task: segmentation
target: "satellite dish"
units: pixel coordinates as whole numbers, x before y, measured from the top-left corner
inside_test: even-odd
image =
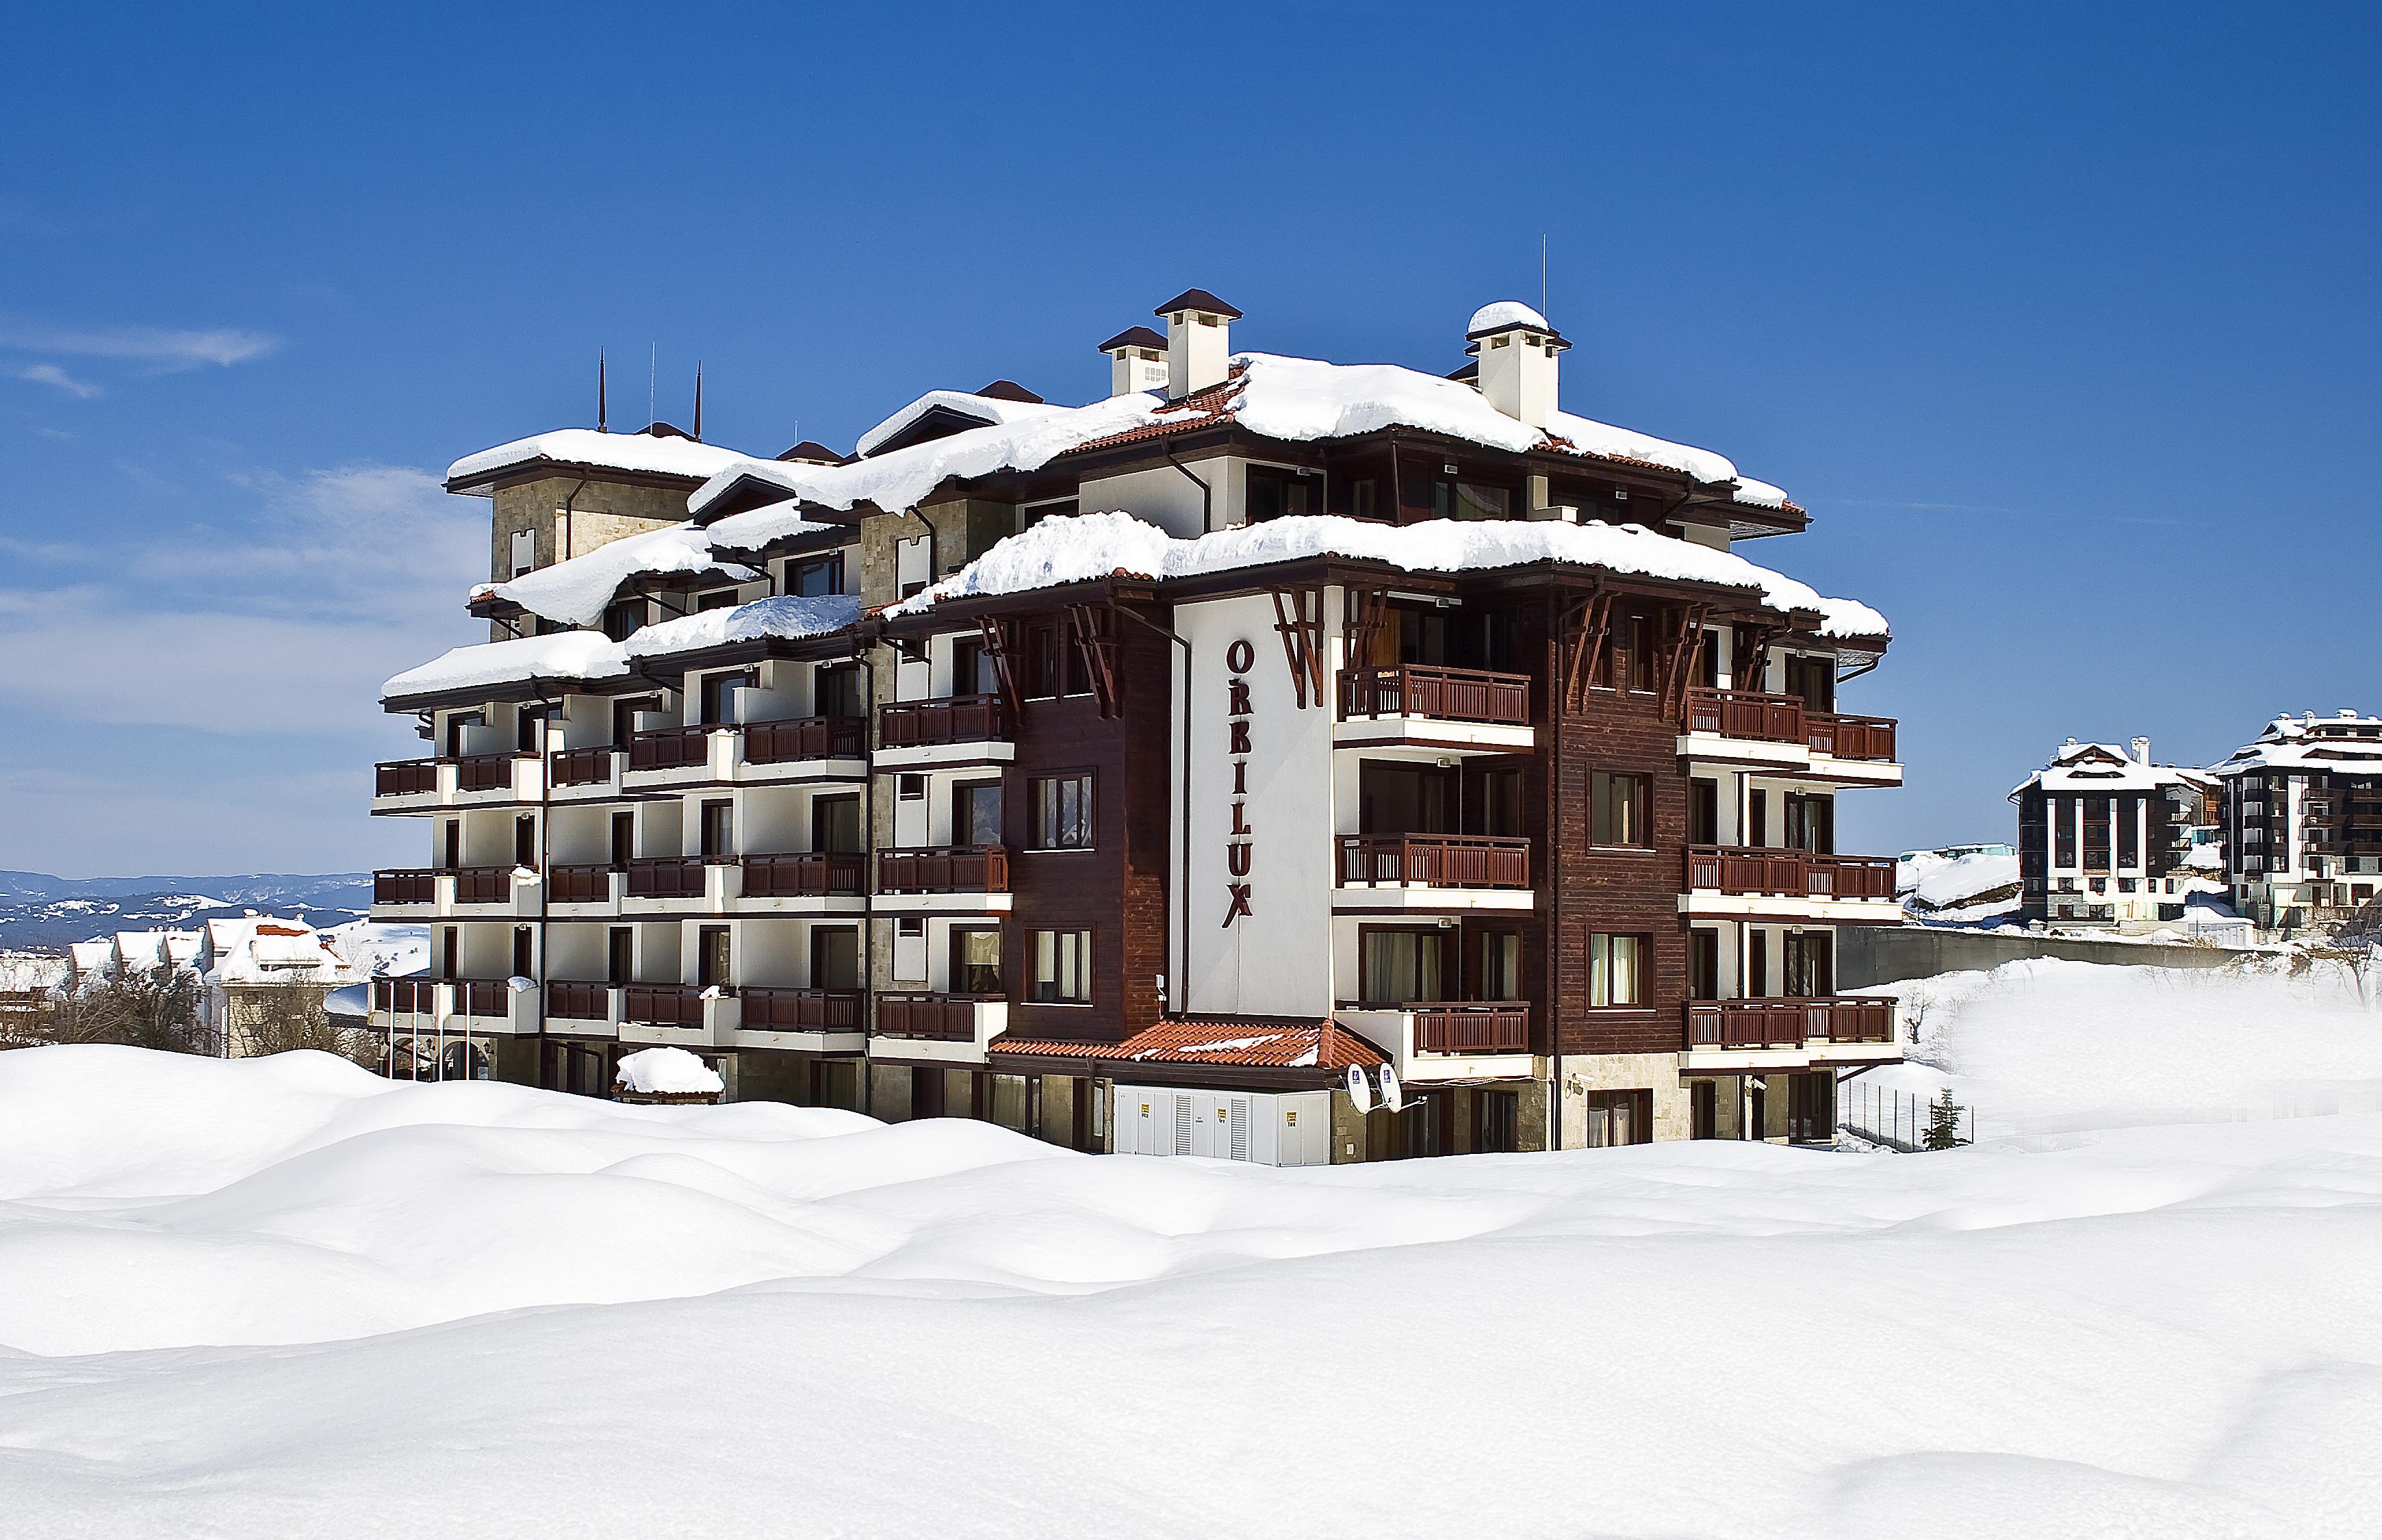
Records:
[[[1372,1084],[1360,1066],[1352,1065],[1347,1069],[1345,1079],[1347,1092],[1358,1114],[1369,1113],[1373,1107],[1375,1101]]]
[[[1385,1063],[1380,1069],[1381,1101],[1391,1112],[1402,1111],[1405,1104],[1402,1087],[1392,1066]]]

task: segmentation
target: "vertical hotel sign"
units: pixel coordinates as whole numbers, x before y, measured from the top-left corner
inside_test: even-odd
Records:
[[[1227,905],[1222,926],[1229,930],[1241,918],[1253,917],[1250,874],[1253,862],[1253,835],[1247,817],[1247,771],[1251,744],[1252,703],[1246,677],[1254,662],[1254,648],[1245,638],[1233,641],[1226,650],[1229,746],[1233,775],[1231,825],[1226,837]]]

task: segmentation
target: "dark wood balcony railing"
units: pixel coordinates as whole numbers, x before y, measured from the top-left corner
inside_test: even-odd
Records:
[[[706,891],[705,868],[708,863],[706,858],[697,855],[632,859],[627,864],[627,896],[639,898],[702,898]]]
[[[1415,1015],[1415,1045],[1418,1051],[1438,1053],[1526,1053],[1529,1045],[1529,1009],[1525,1004],[1414,1003],[1404,1008]]]
[[[551,778],[555,786],[575,786],[605,783],[612,780],[615,752],[610,746],[560,750],[551,756]]]
[[[866,856],[858,852],[814,852],[747,856],[742,859],[743,897],[753,898],[849,896],[864,893],[866,882]]]
[[[377,870],[374,874],[373,902],[377,905],[429,904],[436,901],[436,871],[429,869]]]
[[[1811,711],[1800,697],[1730,690],[1696,689],[1688,691],[1684,719],[1687,731],[1743,739],[1803,744],[1813,752],[1842,759],[1889,762],[1895,758],[1897,724],[1892,719]]]
[[[882,850],[878,851],[878,884],[880,891],[890,893],[997,893],[1010,890],[1005,848],[1001,845]]]
[[[1450,887],[1525,888],[1529,886],[1529,840],[1516,837],[1440,835],[1344,836],[1340,837],[1340,884],[1404,884]]]
[[[1891,999],[1858,996],[1811,996],[1688,1002],[1685,1011],[1689,1048],[1799,1048],[1810,1043],[1890,1043],[1893,1039],[1893,1005]]]
[[[373,1008],[379,1011],[400,1014],[429,1014],[438,1009],[436,991],[440,980],[418,977],[377,978],[373,981]]]
[[[513,789],[514,784],[514,767],[525,755],[509,752],[463,756],[456,759],[458,791],[478,792]]]
[[[609,1014],[609,985],[604,983],[571,981],[549,981],[546,987],[546,1015],[550,1018],[572,1021],[607,1021]]]
[[[1892,898],[1895,895],[1896,864],[1893,859],[1816,854],[1790,849],[1690,846],[1687,854],[1687,886],[1692,890],[1716,890],[1735,895],[1780,895],[1825,898]]]
[[[478,1018],[503,1019],[510,1015],[511,990],[506,981],[460,980],[452,981],[455,991],[455,1008],[459,1014]]]
[[[665,1026],[701,1026],[703,1020],[702,990],[698,986],[682,984],[622,984],[621,1019],[625,1021]]]
[[[748,986],[740,990],[743,1028],[757,1030],[821,1032],[831,1031],[848,1032],[861,1030],[864,996],[861,991]]]
[[[375,797],[391,797],[435,792],[437,788],[437,760],[433,757],[379,763],[375,767]]]
[[[940,1041],[970,1041],[975,1037],[977,999],[964,996],[920,994],[877,995],[875,1029],[877,1035]]]
[[[1524,726],[1529,722],[1529,680],[1527,675],[1424,666],[1400,666],[1350,670],[1340,675],[1340,715],[1343,719],[1406,715],[1458,721]]]
[[[657,728],[632,733],[629,745],[628,769],[632,772],[689,768],[705,765],[708,753],[708,737],[713,728],[705,725]]]
[[[454,902],[460,904],[505,903],[511,900],[514,891],[513,866],[468,866],[455,869],[451,874],[455,880]]]
[[[556,903],[602,903],[610,900],[612,867],[600,863],[555,864],[549,872],[549,899]]]
[[[821,758],[860,758],[866,754],[866,719],[858,717],[821,716],[794,720],[747,724],[743,729],[745,761],[755,764],[778,764]]]
[[[1895,761],[1897,723],[1892,719],[1828,713],[1807,715],[1806,739],[1813,752],[1842,759],[1876,762]]]
[[[885,704],[878,709],[880,747],[887,749],[1008,739],[1009,731],[1006,712],[1000,697],[988,693]]]

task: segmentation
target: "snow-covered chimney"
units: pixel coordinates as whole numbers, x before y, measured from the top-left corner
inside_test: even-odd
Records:
[[[2150,764],[2150,755],[2151,740],[2146,737],[2135,737],[2130,741],[2133,759],[2145,764]]]
[[[1478,386],[1492,407],[1531,427],[1543,429],[1558,404],[1558,355],[1569,346],[1535,310],[1519,301],[1506,300],[1485,305],[1474,313],[1467,327],[1467,350],[1479,362]]]
[[[1136,325],[1102,343],[1099,349],[1111,359],[1111,397],[1150,390],[1165,391],[1169,386],[1168,340],[1150,327]]]
[[[1229,323],[1244,313],[1206,291],[1193,287],[1155,311],[1167,322],[1167,394],[1176,399],[1222,383],[1228,377],[1230,355]]]

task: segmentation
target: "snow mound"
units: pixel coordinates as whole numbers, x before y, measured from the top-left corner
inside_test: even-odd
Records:
[[[624,1090],[644,1094],[718,1094],[724,1091],[724,1080],[697,1056],[686,1050],[669,1046],[645,1048],[624,1056],[616,1066],[616,1083]]]

